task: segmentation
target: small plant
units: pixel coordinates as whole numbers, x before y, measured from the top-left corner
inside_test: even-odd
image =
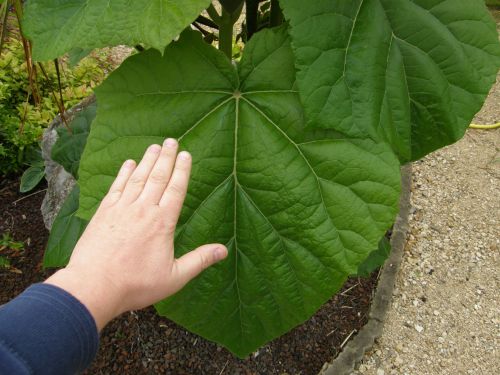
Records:
[[[27,156],[25,164],[29,167],[24,171],[21,177],[20,186],[20,192],[25,193],[30,191],[33,189],[41,182],[45,175],[45,168],[44,161],[42,157],[40,148],[31,148],[32,151],[30,156]]]
[[[96,91],[97,110],[78,170],[79,190],[69,196],[60,226],[76,220],[90,220],[122,162],[129,157],[139,160],[147,146],[173,136],[193,155],[192,180],[176,234],[177,257],[206,242],[223,242],[230,251],[227,259],[190,282],[185,289],[156,305],[158,312],[206,338],[219,342],[241,358],[307,319],[342,286],[376,248],[397,214],[400,189],[400,165],[412,161],[461,138],[491,87],[500,64],[500,49],[496,27],[482,0],[415,0],[245,1],[245,29],[240,38],[234,38],[233,29],[243,7],[243,0],[220,0],[219,9],[206,0],[143,0],[125,3],[81,0],[64,3],[54,0],[29,0],[23,26],[33,42],[34,59],[49,60],[76,49],[85,50],[119,44],[135,46],[142,51],[126,60]],[[232,61],[234,39],[245,41],[240,60]],[[66,260],[66,251],[51,261]],[[80,232],[82,222],[75,226],[73,237]],[[61,234],[59,225],[52,231]]]
[[[24,247],[24,243],[21,241],[16,241],[12,238],[11,234],[7,232],[8,233],[3,233],[1,238],[0,239],[0,251],[3,251],[7,249],[18,251],[18,250],[22,250]]]
[[[9,232],[1,234],[3,235],[0,238],[0,269],[2,268],[11,270],[15,272],[20,272],[11,265],[10,258],[14,253],[14,255],[20,251],[24,249],[24,243],[20,241],[15,241],[10,234]]]

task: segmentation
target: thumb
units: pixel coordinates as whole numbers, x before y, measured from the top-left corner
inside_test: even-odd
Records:
[[[228,253],[226,247],[221,244],[208,244],[199,247],[192,251],[175,260],[172,270],[172,286],[174,290],[174,293],[181,289],[191,280],[204,270],[209,267],[225,258]]]

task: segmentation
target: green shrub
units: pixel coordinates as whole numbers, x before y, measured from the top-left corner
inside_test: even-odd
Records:
[[[36,106],[31,95],[28,76],[22,43],[17,37],[7,39],[0,57],[0,176],[18,173],[25,167],[29,150],[37,147],[44,129],[59,112],[58,105],[53,96],[59,97],[56,68],[53,62],[43,64],[47,78],[38,66],[37,73],[37,84],[42,103]],[[67,63],[63,60],[60,64],[61,78],[61,90],[65,108],[69,108],[91,94],[92,90],[104,79],[109,63],[96,54],[83,59],[75,68],[69,68]]]

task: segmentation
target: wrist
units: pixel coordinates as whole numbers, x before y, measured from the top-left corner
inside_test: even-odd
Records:
[[[120,302],[122,299],[114,285],[107,280],[101,279],[93,275],[86,275],[71,267],[67,267],[58,271],[46,280],[45,283],[56,286],[64,290],[80,301],[88,310],[94,319],[99,332],[110,321],[121,313]]]

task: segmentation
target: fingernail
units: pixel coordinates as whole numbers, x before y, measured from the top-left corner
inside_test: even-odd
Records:
[[[186,151],[183,151],[179,153],[178,157],[182,160],[186,160],[186,161],[190,159],[191,157],[190,153]]]
[[[166,147],[173,148],[177,146],[177,141],[175,139],[171,138],[167,138],[164,142],[164,144]]]
[[[157,153],[160,152],[161,148],[162,147],[156,144],[152,144],[154,145],[149,146],[148,151],[153,153]]]
[[[227,256],[227,249],[223,247],[216,247],[214,250],[215,260],[218,261],[222,260],[223,259]]]
[[[131,159],[127,160],[124,163],[124,167],[129,168],[134,166],[135,165],[135,161]]]

